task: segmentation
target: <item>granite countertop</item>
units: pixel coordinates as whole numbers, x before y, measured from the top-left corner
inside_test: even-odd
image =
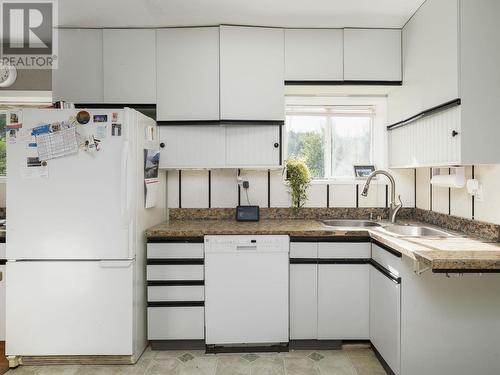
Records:
[[[256,222],[238,222],[234,220],[223,219],[225,220],[179,220],[157,225],[147,230],[146,234],[148,238],[176,237],[200,237],[207,235],[287,235],[294,237],[320,237],[353,236],[370,237],[390,247],[404,255],[422,264],[422,268],[429,268],[435,272],[480,271],[500,270],[500,243],[486,242],[463,236],[444,238],[406,238],[392,236],[373,228],[351,228],[333,229],[326,227],[319,221],[310,219],[298,220],[294,219],[288,220],[267,219]],[[417,224],[433,227],[424,223]]]

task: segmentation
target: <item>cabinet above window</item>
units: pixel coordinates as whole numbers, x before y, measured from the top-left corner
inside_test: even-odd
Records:
[[[285,29],[285,79],[287,84],[360,85],[400,85],[402,80],[401,51],[401,30],[397,29]]]

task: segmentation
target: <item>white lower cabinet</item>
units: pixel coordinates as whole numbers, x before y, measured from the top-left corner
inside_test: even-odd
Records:
[[[192,280],[203,280],[204,269],[203,265],[193,264],[185,264],[181,265],[173,264],[148,264],[147,269],[147,278],[149,281]]]
[[[190,240],[184,240],[175,238],[160,241],[150,240],[147,245],[147,281],[148,301],[147,316],[148,338],[152,343],[153,348],[161,347],[163,342],[174,340],[204,340],[205,335],[204,328],[205,323],[204,318],[204,253],[202,239]],[[176,349],[175,344],[169,344],[169,349]],[[193,344],[200,348],[203,344]]]
[[[200,340],[204,339],[204,307],[190,306],[188,307],[177,306],[173,307],[148,307],[148,340]]]
[[[372,266],[370,270],[370,339],[373,345],[380,354],[395,374],[400,374],[400,348],[401,326],[401,284],[397,279],[388,275],[376,267]]]
[[[151,302],[192,301],[204,301],[204,285],[154,285],[152,286],[148,286],[148,301]]]
[[[298,243],[291,243],[290,255],[291,259],[290,272],[290,339],[295,340],[313,339],[326,340],[355,339],[369,339],[369,271],[370,243]]]
[[[290,264],[290,339],[295,340],[318,339],[318,327],[317,320],[318,316],[317,295],[318,290],[317,281],[318,269],[317,264]]]
[[[320,264],[318,274],[318,339],[369,339],[369,264]]]

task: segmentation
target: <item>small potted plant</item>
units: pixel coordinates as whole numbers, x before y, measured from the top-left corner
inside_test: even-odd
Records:
[[[287,184],[290,188],[291,204],[292,208],[297,208],[303,207],[307,199],[307,189],[309,186],[311,179],[310,172],[308,167],[302,160],[290,158],[286,162],[286,180]]]

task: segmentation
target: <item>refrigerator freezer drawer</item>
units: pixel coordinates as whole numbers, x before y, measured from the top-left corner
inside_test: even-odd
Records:
[[[180,258],[204,258],[203,243],[148,243],[147,248],[147,257],[150,259],[157,259]]]
[[[148,286],[148,302],[174,301],[204,301],[204,286],[175,285],[177,286]]]
[[[193,340],[204,339],[204,307],[148,307],[148,340]]]
[[[204,280],[204,265],[147,265],[147,281],[170,280]]]
[[[7,263],[7,272],[9,276],[7,294],[7,336],[6,355],[44,356],[53,355],[133,355],[133,289],[134,261],[123,261],[123,267],[104,265],[97,261],[20,261]]]

